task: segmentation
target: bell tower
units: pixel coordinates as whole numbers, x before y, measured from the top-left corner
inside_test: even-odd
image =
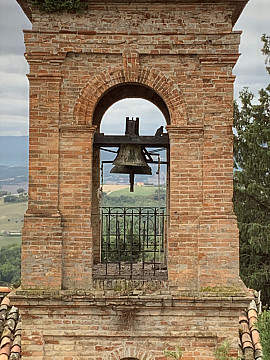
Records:
[[[22,248],[22,284],[14,296],[22,315],[24,360],[126,359],[153,360],[169,358],[166,350],[182,349],[182,360],[214,360],[216,347],[225,340],[231,344],[231,356],[237,357],[239,313],[249,301],[246,290],[239,277],[237,221],[232,209],[233,175],[232,129],[233,119],[232,110],[234,77],[231,72],[237,60],[240,33],[231,30],[248,0],[230,0],[114,1],[84,0],[81,11],[44,12],[26,0],[17,0],[31,21],[33,30],[25,30],[26,58],[30,66],[28,77],[30,86],[29,161],[29,203],[24,222]],[[121,151],[129,147],[129,154],[136,149],[147,163],[145,147],[158,144],[168,150],[168,195],[167,206],[162,218],[166,226],[166,231],[157,232],[153,227],[154,239],[158,239],[159,251],[164,253],[162,272],[156,270],[156,262],[149,256],[151,275],[146,277],[143,255],[126,258],[119,255],[116,262],[111,254],[110,262],[101,255],[102,219],[98,194],[100,157],[99,148],[103,145],[114,144]],[[125,98],[142,98],[150,101],[160,109],[166,121],[167,135],[140,136],[136,123],[128,123],[126,134],[120,138],[107,138],[100,133],[100,123],[105,112],[113,103]],[[135,170],[122,156],[121,165],[115,160],[116,171],[128,171],[132,188]],[[136,272],[98,273],[97,268],[107,269],[116,265],[127,272],[143,264],[143,269]],[[114,245],[120,232],[113,239]]]

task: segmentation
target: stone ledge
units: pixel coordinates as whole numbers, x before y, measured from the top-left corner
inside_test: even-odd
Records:
[[[35,290],[26,290],[18,289],[9,295],[13,302],[21,308],[29,305],[43,308],[52,306],[57,307],[59,306],[72,307],[76,304],[76,307],[109,307],[126,308],[131,306],[137,308],[147,307],[160,308],[175,308],[184,306],[207,309],[208,308],[222,308],[226,309],[233,308],[239,308],[241,310],[247,307],[247,306],[253,298],[249,293],[236,294],[214,293],[199,293],[191,295],[186,292],[180,292],[143,294],[137,293],[123,295],[116,292],[82,291],[71,291],[63,290],[57,291]]]
[[[67,334],[66,331],[59,332],[59,330],[52,331],[48,331],[44,330],[43,332],[45,343],[47,339],[56,338],[63,338],[61,337],[68,338],[97,338],[95,337],[102,338],[109,338],[107,339],[116,338],[123,338],[123,334],[114,334],[113,336],[104,334],[95,335],[91,334],[84,334],[82,335],[78,332],[77,334],[76,332]],[[161,335],[160,333],[151,335],[151,338],[174,338],[178,339],[185,338],[190,338],[192,337],[202,339],[208,338],[212,338],[217,339],[217,334],[211,331],[205,331],[204,333],[199,331],[189,331],[191,332],[184,333],[178,334],[180,333],[172,334],[168,335],[168,334]],[[136,335],[136,338],[149,338],[148,334],[144,335]]]

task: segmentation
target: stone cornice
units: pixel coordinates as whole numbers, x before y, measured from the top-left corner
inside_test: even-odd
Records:
[[[193,126],[180,126],[168,125],[167,124],[166,129],[169,135],[169,137],[173,136],[178,135],[189,133],[200,133],[204,131],[204,127],[199,125],[197,126],[191,125]]]
[[[25,57],[29,64],[42,62],[43,63],[45,62],[54,63],[54,65],[61,64],[64,60],[66,56],[66,52],[60,52],[56,53],[44,51],[44,52],[39,51],[41,52],[27,52],[25,53]]]
[[[80,132],[94,134],[97,128],[97,126],[95,125],[90,126],[84,125],[61,125],[59,128],[62,133],[73,133]]]

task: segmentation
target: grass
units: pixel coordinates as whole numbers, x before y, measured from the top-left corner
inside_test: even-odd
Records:
[[[127,188],[129,188],[129,185],[127,184],[104,184],[103,187],[103,192],[107,193],[111,193],[115,191],[121,190]]]
[[[21,243],[21,236],[9,236],[3,235],[5,236],[0,236],[0,249],[3,245],[4,246],[15,243],[16,244],[20,245]]]
[[[9,231],[20,232],[23,224],[23,216],[27,209],[27,202],[17,203],[10,203],[8,204],[3,202],[3,198],[0,201],[0,231]]]
[[[4,203],[3,199],[0,199],[0,233],[4,231],[20,232],[22,228],[23,224],[23,216],[27,209],[27,202],[17,203]],[[21,236],[10,236],[5,234],[1,234],[0,239],[0,247],[15,243],[17,244],[21,244]]]

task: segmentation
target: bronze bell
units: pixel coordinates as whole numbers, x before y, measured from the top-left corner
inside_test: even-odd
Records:
[[[111,169],[111,173],[130,173],[130,169],[135,174],[147,174],[151,175],[152,173],[150,166],[147,164],[146,159],[143,153],[141,145],[121,144],[117,156],[113,162],[115,166]]]
[[[134,174],[144,174],[151,175],[152,173],[151,167],[147,164],[145,156],[142,149],[143,149],[141,145],[125,144],[121,144],[117,155],[113,163],[115,165],[110,172],[113,173],[130,174],[130,191],[133,192],[134,190]]]
[[[113,173],[130,174],[130,191],[133,192],[134,190],[134,174],[146,174],[151,175],[152,173],[151,167],[147,164],[145,155],[143,151],[144,147],[143,146],[130,143],[126,143],[120,145],[117,156],[113,162],[114,166],[110,172]],[[126,120],[126,126],[125,135],[131,140],[139,137],[139,117],[134,120],[127,117]]]

